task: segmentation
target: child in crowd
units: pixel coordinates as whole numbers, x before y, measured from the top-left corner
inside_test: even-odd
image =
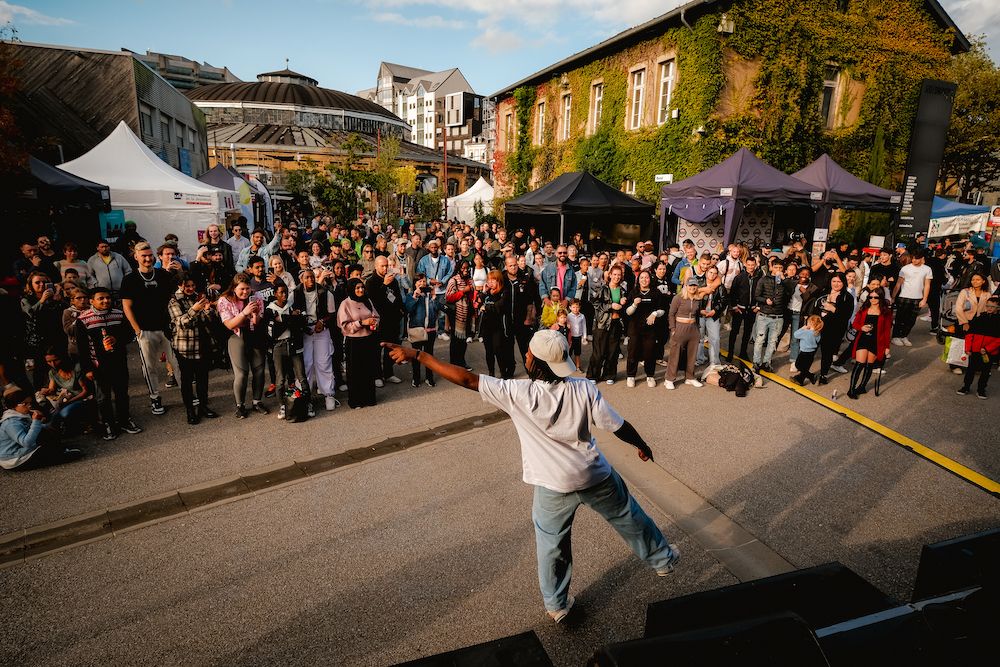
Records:
[[[566,309],[566,303],[563,299],[560,291],[557,287],[550,290],[549,296],[543,299],[543,306],[540,320],[541,328],[552,328],[552,325],[556,323],[558,312]]]
[[[89,308],[78,316],[75,333],[81,369],[87,379],[95,383],[98,390],[99,402],[98,407],[103,423],[103,440],[115,440],[120,430],[132,434],[142,433],[141,429],[130,416],[128,389],[129,377],[126,356],[126,346],[134,337],[132,329],[121,310],[112,307],[112,296],[109,288],[98,286],[91,291]]]
[[[549,328],[557,331],[565,337],[571,349],[573,337],[570,330],[568,322],[568,312],[564,309],[560,309],[557,314],[556,318],[556,322],[552,324]]]
[[[309,397],[310,390],[305,369],[303,352],[304,346],[304,331],[306,324],[306,316],[299,310],[294,310],[289,298],[288,286],[282,282],[277,282],[274,288],[273,300],[265,309],[263,315],[269,344],[273,349],[273,357],[275,366],[278,394],[281,403],[277,419],[284,419],[286,415],[285,397],[287,393],[289,377],[293,377],[299,388],[307,399],[306,403],[309,417],[315,417],[315,409]]]
[[[799,374],[791,379],[801,386],[804,386],[805,382],[815,382],[814,374],[810,372],[810,367],[814,359],[821,337],[820,333],[824,325],[821,317],[817,315],[812,315],[807,318],[806,324],[792,334],[799,342],[799,353],[796,359],[796,364]]]
[[[574,357],[574,362],[578,368],[580,368],[581,354],[581,346],[588,344],[586,339],[587,333],[586,317],[581,311],[581,302],[577,299],[573,299],[570,303],[570,311],[568,315],[568,321],[570,333],[570,354]]]

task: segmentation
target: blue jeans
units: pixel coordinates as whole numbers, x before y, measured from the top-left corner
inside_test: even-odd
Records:
[[[800,341],[794,335],[799,328],[801,323],[801,313],[799,312],[791,311],[791,324],[790,335],[789,358],[790,362],[794,363],[799,353],[799,347]]]
[[[782,317],[758,313],[756,321],[754,350],[753,361],[755,365],[767,365],[771,363],[772,356],[776,347],[778,335],[782,325]]]
[[[709,345],[707,353],[708,359],[712,365],[721,365],[720,350],[720,341],[721,321],[719,320],[703,316],[700,320],[700,332],[703,337],[707,337]],[[696,364],[700,365],[704,363],[706,359],[706,352],[704,346],[699,343]]]
[[[532,513],[535,530],[539,583],[546,610],[557,611],[566,608],[572,571],[571,529],[575,513],[580,504],[586,504],[607,520],[638,556],[655,569],[667,566],[673,553],[662,533],[630,494],[619,474],[613,470],[606,480],[586,489],[568,493],[560,493],[535,485]]]

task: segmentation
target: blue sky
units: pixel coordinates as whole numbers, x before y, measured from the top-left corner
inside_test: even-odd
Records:
[[[287,57],[291,68],[316,78],[322,86],[352,92],[373,86],[379,63],[384,60],[432,70],[459,66],[477,92],[489,94],[575,52],[681,4],[679,0],[292,0],[284,2],[248,0],[178,0],[168,3],[156,0],[0,0],[0,24],[12,20],[22,41],[116,50],[122,47],[141,52],[148,50],[177,54],[217,66],[227,66],[243,80],[254,80],[257,73],[283,68]],[[1000,0],[940,0],[966,35],[986,34],[994,60],[1000,59]]]

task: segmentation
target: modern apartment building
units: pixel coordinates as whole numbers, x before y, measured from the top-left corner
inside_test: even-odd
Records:
[[[182,91],[192,89],[202,85],[221,83],[241,82],[227,67],[217,67],[185,58],[181,56],[147,51],[143,54],[123,49],[148,66],[176,88]]]
[[[384,62],[380,65],[376,87],[357,92],[358,96],[371,100],[405,120],[411,127],[411,136],[414,143],[440,151],[446,150],[451,154],[468,157],[478,161],[479,157],[471,157],[465,148],[470,144],[474,145],[473,154],[482,156],[483,163],[490,163],[493,132],[487,130],[487,120],[492,117],[492,104],[476,93],[458,67],[436,72]]]

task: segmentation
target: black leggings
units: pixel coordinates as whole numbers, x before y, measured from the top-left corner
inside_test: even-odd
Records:
[[[184,357],[175,350],[175,354],[178,364],[180,388],[183,402],[186,408],[190,411],[194,406],[194,399],[196,393],[201,409],[208,408],[208,388],[210,363],[209,359],[192,359]],[[192,384],[195,386],[193,391]]]
[[[419,342],[411,342],[411,346],[416,350],[426,352],[428,355],[433,356],[433,350],[437,335],[436,332],[427,332],[427,340]],[[415,359],[412,363],[412,381],[418,384],[421,382],[421,369],[424,367]],[[433,382],[434,378],[432,371],[428,368],[426,371],[426,377]]]
[[[991,373],[991,368],[996,359],[992,356],[988,356],[988,360],[984,360],[982,352],[974,352],[969,354],[969,363],[964,376],[964,387],[968,390],[971,386],[977,372],[980,374],[977,390],[981,392],[985,392]],[[959,341],[960,344],[965,341]]]
[[[501,329],[497,328],[494,332],[484,332],[483,336],[487,367],[490,375],[495,377],[495,366],[499,365],[501,379],[509,379],[513,377],[514,369],[513,346]]]
[[[618,355],[622,330],[621,325],[616,322],[608,329],[598,329],[594,331],[591,355],[587,372],[588,379],[597,380],[615,379],[617,371]]]
[[[626,377],[635,377],[637,372],[640,358],[643,364],[645,374],[647,378],[653,377],[655,372],[656,350],[656,330],[652,327],[647,326],[643,327],[636,327],[630,330],[626,368]]]

